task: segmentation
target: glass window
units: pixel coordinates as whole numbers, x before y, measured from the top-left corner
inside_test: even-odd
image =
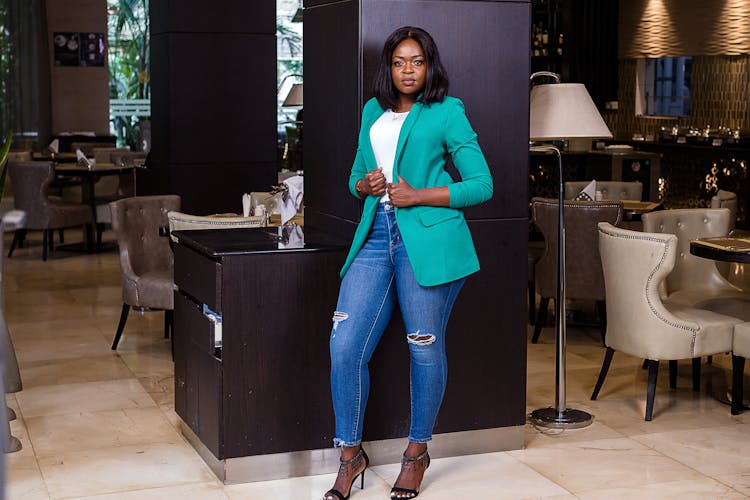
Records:
[[[644,59],[638,60],[637,71],[636,114],[648,116],[689,116],[691,109],[690,97],[692,57],[663,57],[662,58]]]
[[[283,107],[283,103],[295,83],[302,83],[303,64],[302,41],[303,32],[302,11],[302,4],[300,0],[278,0],[277,5],[277,98],[278,122],[281,126],[285,123],[292,123],[296,121],[299,107]]]
[[[110,108],[110,124],[112,134],[117,136],[118,146],[129,145],[131,149],[148,151],[150,144],[148,129],[141,121],[150,118],[150,63],[149,0],[107,0],[108,17]]]

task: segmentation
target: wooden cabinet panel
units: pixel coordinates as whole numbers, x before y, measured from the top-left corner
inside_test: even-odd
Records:
[[[221,313],[221,264],[202,256],[196,252],[179,245],[175,245],[174,281],[179,289],[200,303],[206,304],[213,312]]]

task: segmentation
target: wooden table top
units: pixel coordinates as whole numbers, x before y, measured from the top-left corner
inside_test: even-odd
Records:
[[[718,238],[703,238],[690,241],[690,250],[691,254],[704,258],[728,262],[746,263],[750,263],[750,238],[746,237],[722,237]]]
[[[92,167],[81,166],[76,163],[60,163],[55,166],[55,170],[57,173],[79,175],[88,173],[107,174],[127,172],[136,168],[132,165],[117,165],[110,163],[105,163],[97,164]]]

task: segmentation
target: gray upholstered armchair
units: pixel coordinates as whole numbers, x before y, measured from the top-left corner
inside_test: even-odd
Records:
[[[159,235],[159,227],[168,225],[167,212],[180,210],[181,200],[178,195],[163,195],[126,198],[110,203],[113,228],[116,234],[119,247],[123,304],[120,319],[111,349],[116,349],[126,324],[128,313],[131,308],[165,310],[165,338],[169,335],[172,325],[173,299],[173,256],[168,239]]]
[[[93,216],[89,206],[79,203],[66,203],[47,195],[48,187],[55,177],[53,165],[49,162],[22,162],[9,164],[9,174],[13,187],[15,208],[26,212],[26,221],[24,229],[16,229],[8,255],[9,259],[18,244],[23,238],[26,230],[43,230],[43,248],[42,257],[46,262],[48,249],[52,249],[53,230],[77,226],[85,226],[88,244],[91,249]]]
[[[613,201],[607,202],[565,201],[564,210],[566,237],[565,259],[566,297],[571,299],[588,300],[596,302],[602,326],[602,339],[606,329],[605,291],[598,246],[597,223],[604,221],[617,225],[621,222],[623,210],[622,203]],[[557,282],[558,199],[532,198],[532,211],[534,223],[543,234],[545,243],[544,251],[536,266],[535,275],[537,292],[541,297],[540,305],[531,343],[536,343],[544,325],[550,300],[556,296]]]

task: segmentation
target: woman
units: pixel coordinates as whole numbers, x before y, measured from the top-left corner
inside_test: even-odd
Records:
[[[421,28],[403,27],[392,33],[385,42],[375,82],[375,97],[364,106],[358,148],[349,180],[350,192],[365,201],[362,217],[341,274],[343,279],[330,340],[332,367],[331,380],[336,426],[335,446],[341,446],[341,463],[337,480],[323,498],[327,500],[348,499],[354,480],[361,475],[361,486],[369,460],[361,447],[362,428],[369,387],[368,363],[397,303],[404,319],[411,359],[411,427],[400,473],[391,492],[391,498],[415,498],[419,493],[422,477],[429,464],[427,449],[446,384],[445,329],[452,307],[465,278],[480,268],[469,230],[460,208],[485,202],[492,196],[492,177],[460,100],[447,96],[448,79],[432,37]],[[462,180],[455,183],[444,167],[451,156]]]

